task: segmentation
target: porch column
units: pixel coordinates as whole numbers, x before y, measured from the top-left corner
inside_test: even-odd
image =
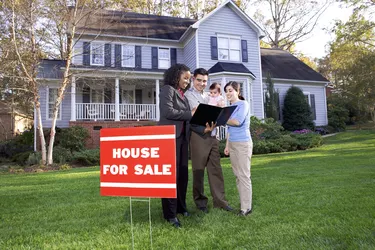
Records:
[[[157,79],[155,83],[155,87],[156,103],[156,121],[159,121],[160,119],[160,112],[159,105],[160,101],[159,96],[159,79]]]
[[[120,117],[119,100],[119,78],[116,78],[115,81],[115,121],[120,121]]]
[[[74,75],[73,74],[71,81],[71,117],[70,121],[76,121],[76,80]]]
[[[222,79],[221,88],[221,92],[224,99],[224,102],[227,103],[227,100],[226,95],[224,89],[225,86],[227,82],[226,81],[226,77],[223,77]]]

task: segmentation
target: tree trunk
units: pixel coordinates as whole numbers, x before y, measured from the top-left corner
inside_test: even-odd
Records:
[[[42,120],[41,116],[40,103],[38,102],[36,106],[36,112],[38,123],[38,127],[37,127],[39,134],[40,141],[41,147],[42,160],[42,164],[45,165],[46,163],[46,144],[43,129]]]

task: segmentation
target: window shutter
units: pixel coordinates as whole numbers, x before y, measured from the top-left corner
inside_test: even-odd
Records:
[[[90,42],[83,42],[83,65],[89,66],[90,64]]]
[[[120,44],[116,44],[115,47],[115,67],[117,68],[121,68],[122,66],[121,61],[122,63],[121,46]]]
[[[121,84],[119,87],[119,102],[121,105],[122,101],[122,93]]]
[[[158,48],[156,47],[152,47],[152,69],[157,69],[158,67]]]
[[[218,60],[218,50],[217,37],[211,37],[211,59],[214,60]]]
[[[88,87],[83,87],[83,91],[82,96],[83,100],[82,98],[83,103],[90,103],[90,88]]]
[[[171,48],[170,50],[170,54],[171,66],[175,65],[177,62],[177,52],[176,48]]]
[[[242,62],[248,62],[248,53],[247,44],[247,40],[241,40],[242,56]]]
[[[111,67],[111,44],[105,44],[105,52],[104,50],[105,56],[105,66],[107,67]]]
[[[142,58],[141,54],[142,50],[141,51],[141,46],[135,46],[135,68],[142,68]]]
[[[310,106],[313,119],[314,120],[316,120],[316,111],[315,100],[315,96],[314,94],[310,94],[310,96],[311,106]]]

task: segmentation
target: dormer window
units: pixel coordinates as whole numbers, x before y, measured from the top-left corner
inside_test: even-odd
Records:
[[[92,42],[91,45],[91,49],[90,53],[91,57],[91,65],[102,66],[104,66],[104,44],[102,43],[98,43]]]
[[[135,67],[135,46],[133,45],[122,45],[122,67]]]
[[[219,35],[217,36],[218,40],[218,58],[219,60],[228,61],[233,61],[237,62],[241,61],[241,41],[240,37],[225,35]]]
[[[158,53],[158,64],[160,69],[168,69],[170,66],[170,49],[168,48],[159,48]]]

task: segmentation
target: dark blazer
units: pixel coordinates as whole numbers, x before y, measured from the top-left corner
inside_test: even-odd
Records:
[[[185,131],[187,138],[189,138],[190,132],[190,126],[189,122],[192,117],[190,107],[188,101],[186,97],[182,98],[178,90],[169,85],[164,85],[160,90],[160,95],[159,93],[160,101],[160,118],[159,125],[175,125],[176,133],[176,138],[181,136],[182,127],[185,120],[186,128],[185,126],[186,131]]]

